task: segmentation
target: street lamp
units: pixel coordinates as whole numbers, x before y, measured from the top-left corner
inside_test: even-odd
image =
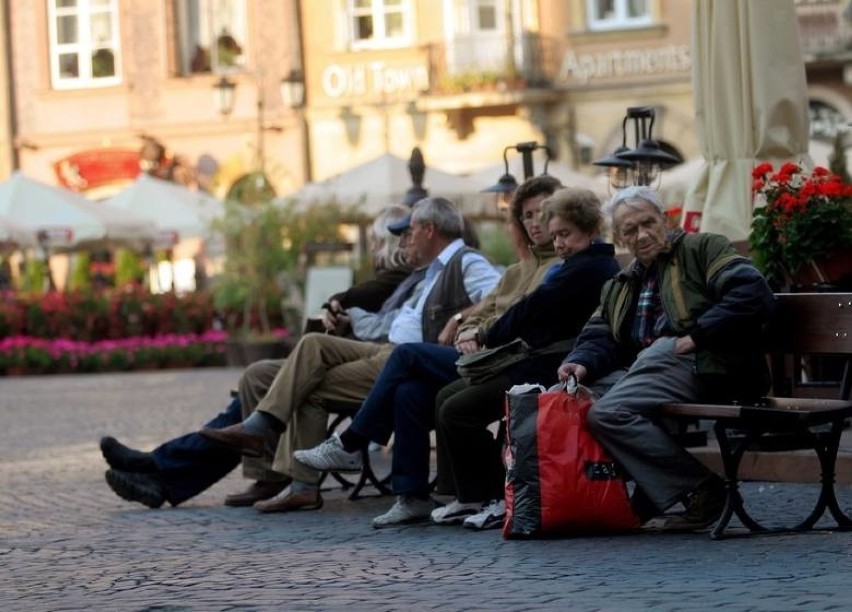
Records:
[[[252,174],[256,189],[260,192],[274,192],[271,183],[265,173],[265,145],[264,130],[269,129],[281,130],[278,126],[265,126],[265,103],[262,74],[257,77],[257,129],[256,152],[256,164],[257,170]],[[228,116],[233,110],[234,105],[236,84],[223,74],[214,85],[214,101],[220,113],[224,116]]]
[[[222,116],[228,116],[233,110],[235,98],[235,92],[236,84],[224,75],[214,84],[214,102],[215,106]]]
[[[622,123],[622,144],[610,155],[594,162],[594,165],[609,168],[609,178],[611,187],[616,190],[632,185],[650,185],[659,177],[662,170],[672,165],[680,163],[682,160],[662,150],[652,135],[656,111],[651,107],[629,107]],[[633,121],[635,149],[627,148],[627,121]]]
[[[305,110],[306,102],[306,85],[304,75],[299,69],[291,69],[289,73],[280,83],[282,99],[285,105],[299,114],[301,126],[303,143],[303,158],[305,182],[310,182],[312,177],[311,168],[310,138]]]
[[[499,178],[497,183],[481,191],[490,193],[511,194],[517,189],[518,184],[514,176],[509,173],[508,159],[507,154],[509,150],[515,150],[522,154],[522,160],[524,176],[524,180],[534,177],[534,168],[532,155],[534,151],[541,149],[545,151],[546,155],[543,174],[547,174],[547,169],[549,161],[551,157],[551,150],[545,145],[540,145],[533,141],[520,143],[505,148],[503,154],[505,173]]]

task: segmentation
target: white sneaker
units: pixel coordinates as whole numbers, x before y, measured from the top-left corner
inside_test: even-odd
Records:
[[[481,511],[473,515],[466,518],[463,523],[464,527],[477,530],[481,530],[492,529],[502,527],[506,513],[505,502],[502,498],[501,500],[494,500],[482,507]]]
[[[422,521],[428,519],[434,507],[434,502],[430,499],[425,500],[410,496],[400,495],[396,500],[392,507],[385,513],[373,519],[372,526],[377,529],[392,526]]]
[[[320,471],[351,472],[360,472],[363,466],[361,451],[350,452],[344,450],[338,434],[334,433],[332,437],[312,449],[298,450],[293,453],[294,459],[307,466]]]
[[[477,513],[481,510],[483,504],[477,503],[461,503],[457,499],[432,511],[430,517],[432,521],[437,524],[457,524],[462,522],[465,518]]]

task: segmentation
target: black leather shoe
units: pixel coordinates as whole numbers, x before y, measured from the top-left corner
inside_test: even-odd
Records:
[[[157,471],[156,465],[153,459],[152,453],[140,451],[126,446],[111,436],[107,436],[100,439],[100,448],[104,458],[110,467],[114,469],[127,472],[148,473],[152,473]]]
[[[127,501],[138,502],[152,508],[159,508],[166,500],[166,491],[161,479],[158,475],[127,472],[111,469],[106,471],[105,476],[107,483],[116,494]]]

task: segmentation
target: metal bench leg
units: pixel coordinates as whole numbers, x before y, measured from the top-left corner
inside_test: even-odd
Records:
[[[362,463],[363,465],[359,479],[348,498],[354,501],[360,497],[360,493],[364,486],[370,484],[377,490],[379,495],[390,495],[391,491],[388,486],[390,481],[390,476],[380,481],[372,469],[368,446],[362,450]]]
[[[737,445],[732,448],[726,426],[718,421],[714,425],[714,430],[720,450],[720,454],[725,475],[726,499],[722,514],[710,534],[711,539],[721,539],[725,530],[734,514],[735,514],[748,529],[755,532],[768,531],[750,516],[745,509],[739,489],[738,470],[744,453],[751,443],[762,434],[757,431],[749,431]]]
[[[828,509],[837,523],[839,528],[844,529],[852,528],[852,519],[842,511],[837,500],[835,487],[836,461],[841,435],[844,428],[844,419],[833,422],[829,435],[822,444],[816,439],[814,447],[821,463],[821,485],[820,494],[814,514],[819,510],[819,515],[810,517],[814,519],[808,528],[812,527],[824,513],[826,508]]]

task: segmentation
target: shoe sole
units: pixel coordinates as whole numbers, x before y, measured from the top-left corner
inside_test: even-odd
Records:
[[[294,507],[278,508],[266,508],[254,506],[259,512],[265,514],[289,512],[293,512],[317,510],[321,509],[324,503],[321,497],[315,504],[312,504]]]
[[[454,525],[463,524],[464,520],[471,516],[475,515],[477,513],[475,511],[473,512],[453,515],[449,517],[446,516],[439,519],[437,519],[430,517],[431,522],[438,525]]]
[[[162,506],[165,501],[164,497],[141,487],[128,483],[111,470],[108,470],[105,474],[105,479],[110,487],[118,496],[127,501],[142,503],[144,505],[152,509],[156,509]]]
[[[387,523],[377,524],[374,521],[371,526],[375,529],[381,529],[394,527],[429,521],[430,517],[426,516],[424,517],[414,517],[391,523]]]
[[[471,530],[480,531],[495,529],[500,528],[503,526],[505,520],[505,516],[498,519],[487,520],[481,527],[477,525],[472,523],[463,523],[463,527]]]

